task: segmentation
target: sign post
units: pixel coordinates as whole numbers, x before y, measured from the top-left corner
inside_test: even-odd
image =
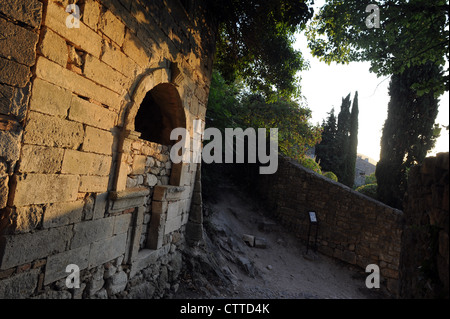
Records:
[[[314,244],[313,246],[314,252],[317,252],[317,244],[318,226],[318,222],[316,214],[316,212],[312,211],[310,211],[309,214],[309,218],[310,224],[309,222],[308,237],[306,254],[308,254],[310,242],[311,228],[313,226],[315,226],[315,231]]]

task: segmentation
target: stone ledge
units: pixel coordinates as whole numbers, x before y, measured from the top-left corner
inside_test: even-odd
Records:
[[[111,207],[111,213],[125,210],[131,208],[143,206],[145,203],[146,198],[150,193],[150,189],[145,187],[136,187],[134,188],[130,188],[123,191],[116,191],[110,192],[109,197],[112,202]]]

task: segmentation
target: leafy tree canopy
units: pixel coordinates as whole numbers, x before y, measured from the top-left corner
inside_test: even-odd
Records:
[[[237,77],[241,77],[252,91],[263,93],[267,98],[275,95],[289,97],[298,96],[300,88],[296,73],[307,68],[307,63],[303,58],[301,52],[293,48],[294,39],[294,33],[305,28],[306,22],[313,17],[313,9],[308,7],[308,0],[231,0],[207,2],[218,21],[218,35],[215,68],[219,70],[228,83],[233,82]]]
[[[407,68],[422,65],[428,62],[443,66],[449,59],[449,5],[448,0],[355,0],[327,0],[309,28],[307,34],[309,45],[313,55],[330,64],[331,62],[346,63],[353,61],[370,61],[371,65],[370,70],[380,76],[403,73]],[[433,90],[437,96],[449,89],[449,76],[448,69],[438,77],[430,80],[426,83],[414,82],[413,86],[420,94],[427,93]],[[378,5],[380,16],[380,28],[368,28],[366,21],[373,11],[366,12],[366,7],[371,4]]]
[[[214,71],[211,83],[210,96],[208,102],[206,118],[206,125],[209,127],[214,127],[224,131],[225,128],[266,128],[267,134],[271,128],[278,128],[278,143],[280,152],[294,159],[299,160],[303,159],[307,150],[319,142],[321,137],[321,128],[308,122],[311,118],[311,111],[307,108],[288,98],[277,96],[272,100],[268,102],[261,94],[245,92],[242,88],[242,83],[236,82],[228,85],[218,71]]]

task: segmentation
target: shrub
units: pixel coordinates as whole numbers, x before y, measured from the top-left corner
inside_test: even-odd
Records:
[[[361,193],[372,198],[377,199],[377,184],[375,183],[371,183],[373,184],[369,184],[363,185],[357,188],[356,191]]]
[[[336,182],[338,182],[338,179],[336,175],[332,172],[326,172],[322,174],[324,175],[322,176],[324,176]]]
[[[365,184],[375,184],[377,183],[375,173],[372,173],[372,174],[365,176]]]
[[[322,174],[321,168],[320,167],[318,163],[316,163],[313,159],[309,158],[303,158],[300,162],[300,164],[306,168],[310,169],[317,173]]]

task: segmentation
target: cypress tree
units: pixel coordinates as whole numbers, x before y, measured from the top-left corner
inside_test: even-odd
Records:
[[[403,73],[392,75],[389,87],[390,100],[388,106],[388,115],[383,128],[381,143],[380,160],[376,166],[377,191],[378,199],[388,205],[401,209],[403,199],[407,186],[407,172],[411,166],[422,163],[428,151],[433,148],[438,134],[434,124],[438,111],[438,101],[432,90],[421,95],[410,86],[418,81],[426,83],[438,77],[442,69],[430,63],[422,66],[408,68]]]
[[[335,172],[336,170],[337,157],[335,139],[336,141],[337,127],[337,122],[334,107],[328,114],[328,117],[326,121],[324,120],[322,124],[322,140],[316,147],[316,159],[321,166],[322,170],[326,171]]]
[[[342,181],[342,183],[352,188],[354,184],[355,174],[355,168],[357,155],[358,137],[358,116],[359,112],[358,105],[358,92],[356,92],[353,100],[353,104],[351,112],[350,121],[350,134],[348,140],[348,151],[345,155],[344,163],[345,171],[344,178]]]
[[[351,115],[350,110],[351,103],[350,98],[350,92],[347,97],[342,99],[341,109],[338,116],[338,120],[336,138],[336,143],[335,141],[336,148],[337,160],[336,165],[337,165],[335,173],[337,176],[339,181],[345,184],[346,179],[347,163],[347,155],[349,151],[350,124],[350,119]]]

